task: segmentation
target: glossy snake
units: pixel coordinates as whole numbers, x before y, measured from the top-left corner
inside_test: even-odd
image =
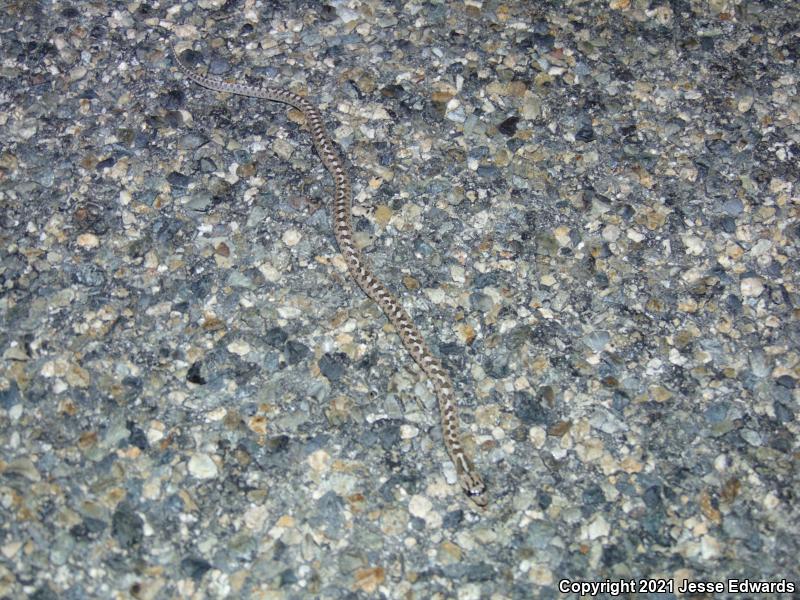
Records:
[[[351,218],[351,184],[336,146],[329,136],[320,113],[314,105],[306,98],[286,90],[274,87],[258,87],[237,83],[230,83],[216,77],[199,75],[184,63],[173,47],[173,55],[179,68],[190,80],[208,89],[286,104],[304,113],[315,148],[324,165],[333,177],[335,188],[332,211],[334,233],[339,249],[345,260],[350,274],[361,289],[376,302],[397,331],[405,348],[433,383],[438,401],[445,446],[455,467],[459,482],[467,496],[479,507],[485,507],[488,503],[486,486],[474,467],[461,442],[455,395],[451,379],[440,361],[431,353],[418,329],[400,303],[371,271],[354,240]]]

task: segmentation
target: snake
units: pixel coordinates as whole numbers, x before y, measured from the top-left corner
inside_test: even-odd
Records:
[[[373,272],[355,242],[351,214],[352,190],[350,181],[342,159],[326,128],[322,115],[314,104],[305,97],[278,87],[232,83],[211,75],[201,75],[181,59],[175,47],[171,46],[173,58],[179,69],[188,79],[202,87],[219,92],[266,100],[291,106],[303,114],[315,148],[324,166],[333,178],[334,190],[331,212],[334,237],[351,277],[360,289],[377,304],[393,326],[406,350],[432,383],[437,398],[444,444],[455,469],[458,481],[465,495],[479,508],[485,508],[488,504],[487,488],[461,441],[460,428],[455,391],[450,376],[440,360],[432,353],[414,322],[402,305],[386,286]]]

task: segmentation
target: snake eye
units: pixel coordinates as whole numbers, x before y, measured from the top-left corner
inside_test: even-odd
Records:
[[[488,504],[488,499],[483,491],[477,490],[471,490],[468,494],[469,499],[477,506],[481,508],[485,508]]]

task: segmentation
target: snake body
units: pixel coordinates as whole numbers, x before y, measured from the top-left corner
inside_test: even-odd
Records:
[[[184,63],[173,48],[174,61],[186,77],[203,87],[216,91],[256,98],[290,105],[304,114],[315,148],[325,167],[333,177],[335,188],[332,209],[334,235],[352,278],[368,297],[375,301],[395,328],[404,346],[414,360],[431,380],[438,400],[444,443],[455,468],[461,487],[470,500],[482,508],[488,504],[487,490],[482,478],[476,470],[461,441],[455,394],[450,377],[440,361],[431,352],[411,318],[399,302],[387,288],[371,271],[354,240],[351,216],[351,184],[341,158],[327,131],[321,114],[315,106],[306,98],[286,90],[270,86],[259,87],[238,83],[230,83],[216,77],[198,74]]]

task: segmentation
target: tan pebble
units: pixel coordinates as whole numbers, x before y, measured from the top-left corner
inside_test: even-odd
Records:
[[[216,331],[225,328],[224,322],[214,315],[210,313],[206,313],[203,318],[202,326],[205,331]]]
[[[221,242],[216,246],[215,251],[219,256],[226,257],[230,257],[230,248],[225,242]]]
[[[456,326],[456,333],[460,341],[465,343],[470,346],[476,337],[476,332],[474,328],[469,324],[463,323]]]
[[[698,500],[701,511],[707,518],[716,524],[721,524],[721,512],[713,506],[712,499],[707,491],[703,490],[700,494]]]
[[[553,573],[549,567],[543,564],[535,564],[537,565],[532,565],[528,573],[529,582],[542,586],[551,587],[554,581]]]
[[[4,544],[1,548],[0,546],[0,551],[6,559],[10,559],[14,557],[18,552],[22,546],[22,542],[18,541],[14,541]]]
[[[404,285],[408,290],[413,291],[419,289],[420,285],[418,280],[411,276],[406,275],[402,279]]]
[[[276,523],[276,526],[284,528],[294,527],[295,523],[295,519],[289,515],[282,515]]]
[[[659,402],[665,402],[673,397],[673,393],[664,387],[659,385],[655,385],[650,387],[649,391],[651,396],[654,401]]]
[[[380,226],[385,227],[389,222],[393,214],[392,210],[389,206],[385,205],[379,205],[376,209],[374,214],[375,220]]]
[[[593,462],[599,460],[603,455],[604,448],[602,440],[596,439],[589,439],[576,445],[575,448],[576,453],[583,462]],[[562,439],[562,445],[569,439],[566,435]]]
[[[559,226],[553,230],[553,235],[559,246],[563,247],[571,244],[571,240],[569,234],[569,228],[565,226]]]
[[[608,452],[604,452],[599,461],[599,465],[605,475],[609,475],[617,472],[621,468],[615,457]]]
[[[652,231],[658,229],[664,225],[666,221],[666,213],[660,211],[655,209],[645,209],[644,213],[644,223],[647,228]]]
[[[739,245],[734,242],[729,242],[725,248],[725,253],[733,260],[738,260],[744,253],[744,249]]]
[[[440,560],[446,564],[460,561],[462,557],[462,552],[460,547],[446,539],[439,547],[439,552],[438,552]]]
[[[507,149],[503,148],[494,156],[494,161],[496,166],[501,168],[509,165],[511,161],[513,156]]]
[[[359,589],[369,594],[373,594],[384,581],[385,577],[384,569],[379,566],[377,567],[369,567],[356,570],[354,576],[354,588]]]
[[[76,241],[79,246],[86,249],[91,249],[99,247],[99,239],[96,235],[89,233],[85,233],[78,236]]]
[[[78,448],[82,450],[86,450],[92,447],[97,443],[98,437],[97,432],[92,431],[82,433],[78,439]]]
[[[450,91],[436,91],[432,93],[431,98],[432,102],[438,104],[445,104],[449,102],[453,97],[454,93]]]
[[[475,421],[479,428],[491,427],[497,423],[501,415],[500,407],[497,404],[491,403],[477,407],[474,414]]]
[[[620,461],[620,465],[623,470],[628,473],[638,473],[642,471],[643,466],[641,462],[631,456],[627,456]]]
[[[238,166],[237,171],[237,175],[241,178],[248,178],[253,176],[256,171],[256,167],[255,163],[251,162],[246,164]]]
[[[555,437],[560,437],[564,435],[569,432],[573,425],[572,421],[561,420],[550,426],[546,433]]]
[[[750,110],[753,105],[754,101],[754,96],[746,96],[741,98],[737,102],[737,110],[741,113],[745,113]]]
[[[267,430],[268,420],[264,415],[256,415],[251,417],[247,420],[248,428],[255,433],[262,435],[265,435]]]
[[[540,283],[545,286],[548,287],[552,287],[556,282],[555,278],[550,274],[544,274],[540,279]]]
[[[89,386],[91,379],[91,377],[88,371],[76,365],[71,365],[66,374],[66,379],[70,386],[85,388]]]

